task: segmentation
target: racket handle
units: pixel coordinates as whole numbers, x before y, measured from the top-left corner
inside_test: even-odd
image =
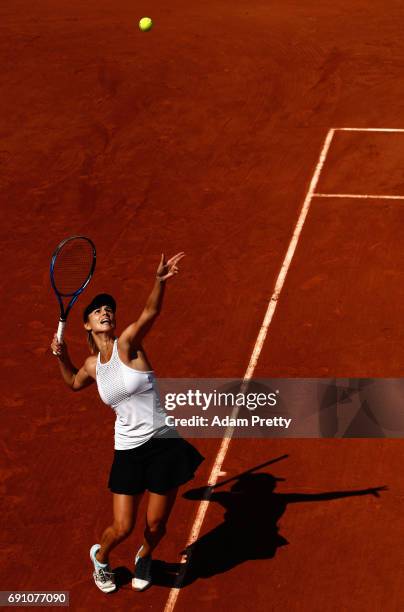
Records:
[[[56,333],[58,342],[60,343],[63,339],[64,334],[64,330],[66,323],[66,321],[61,319],[59,321],[58,328]],[[52,351],[54,355],[57,355],[57,353],[53,351]]]
[[[64,330],[66,323],[66,321],[61,319],[59,321],[58,328],[56,333],[58,342],[60,343],[63,339],[64,334]],[[57,355],[57,353],[53,351],[52,351],[54,355]]]
[[[62,342],[64,334],[65,324],[66,326],[66,321],[61,319],[59,321],[57,332],[57,339],[59,343]]]

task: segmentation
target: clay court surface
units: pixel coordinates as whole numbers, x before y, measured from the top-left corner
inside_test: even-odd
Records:
[[[117,297],[120,329],[138,315],[149,292],[160,253],[187,252],[180,275],[168,287],[164,311],[145,346],[159,377],[243,377],[314,174],[319,169],[316,193],[333,197],[313,196],[254,373],[254,377],[401,377],[403,361],[404,235],[404,132],[368,132],[368,128],[404,129],[402,2],[390,0],[359,1],[189,2],[36,1],[4,0],[0,8],[2,81],[1,116],[2,264],[2,412],[1,467],[2,521],[0,573],[2,590],[67,590],[72,610],[165,610],[177,567],[200,503],[181,495],[207,483],[221,440],[194,440],[206,459],[194,482],[183,489],[169,524],[169,533],[155,553],[156,584],[147,593],[133,593],[128,582],[113,596],[104,595],[93,585],[88,551],[110,519],[110,493],[105,486],[113,451],[113,413],[99,401],[95,387],[74,395],[63,386],[49,345],[57,323],[58,307],[49,285],[49,258],[58,241],[72,234],[88,234],[98,246],[97,270],[87,295],[106,290]],[[279,478],[275,490],[255,488],[228,512],[237,518],[223,526],[227,495],[210,502],[196,545],[194,559],[172,609],[190,610],[393,611],[403,609],[402,440],[374,439],[286,439],[232,440],[222,465],[224,479],[285,454],[289,456],[262,471]],[[140,521],[133,536],[111,555],[112,566],[126,577],[144,525]],[[69,320],[66,339],[77,365],[87,353],[78,307]],[[339,493],[387,485],[380,497],[368,495],[300,500],[290,494]],[[145,35],[136,26],[144,14],[153,17],[155,28]],[[319,165],[326,138],[336,128],[323,164]],[[365,131],[338,131],[345,126]]]

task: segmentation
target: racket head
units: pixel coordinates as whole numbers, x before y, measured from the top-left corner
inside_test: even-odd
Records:
[[[90,281],[94,272],[96,263],[96,251],[94,243],[87,236],[72,236],[62,241],[57,247],[52,255],[50,267],[50,278],[52,286],[58,298],[62,312],[63,308],[62,298],[71,298],[68,308],[70,308]]]

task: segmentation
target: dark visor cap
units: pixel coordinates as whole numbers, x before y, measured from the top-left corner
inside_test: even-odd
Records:
[[[88,306],[84,309],[83,314],[83,321],[86,322],[90,313],[94,311],[94,310],[103,306],[110,306],[115,314],[116,308],[116,303],[114,299],[111,295],[104,293],[95,296]]]

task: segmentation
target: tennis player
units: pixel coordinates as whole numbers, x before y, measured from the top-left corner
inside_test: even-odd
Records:
[[[109,554],[114,547],[130,535],[134,527],[138,507],[143,494],[147,489],[148,499],[143,542],[135,557],[133,588],[140,591],[150,586],[152,553],[166,532],[166,524],[173,506],[179,486],[192,479],[195,471],[204,458],[192,445],[179,436],[175,429],[164,424],[166,414],[159,402],[154,373],[142,347],[142,341],[161,309],[165,282],[178,273],[178,264],[185,254],[180,252],[166,262],[163,254],[159,264],[153,289],[139,318],[116,337],[116,302],[110,294],[99,294],[88,305],[82,314],[91,354],[79,370],[72,364],[65,342],[59,343],[55,334],[51,347],[58,357],[62,378],[73,391],[81,390],[96,381],[101,399],[113,408],[116,415],[115,426],[115,450],[108,485],[113,495],[113,523],[105,529],[99,544],[94,544],[90,550],[90,557],[94,566],[93,578],[98,588],[107,593],[116,590],[115,578],[109,564]]]

